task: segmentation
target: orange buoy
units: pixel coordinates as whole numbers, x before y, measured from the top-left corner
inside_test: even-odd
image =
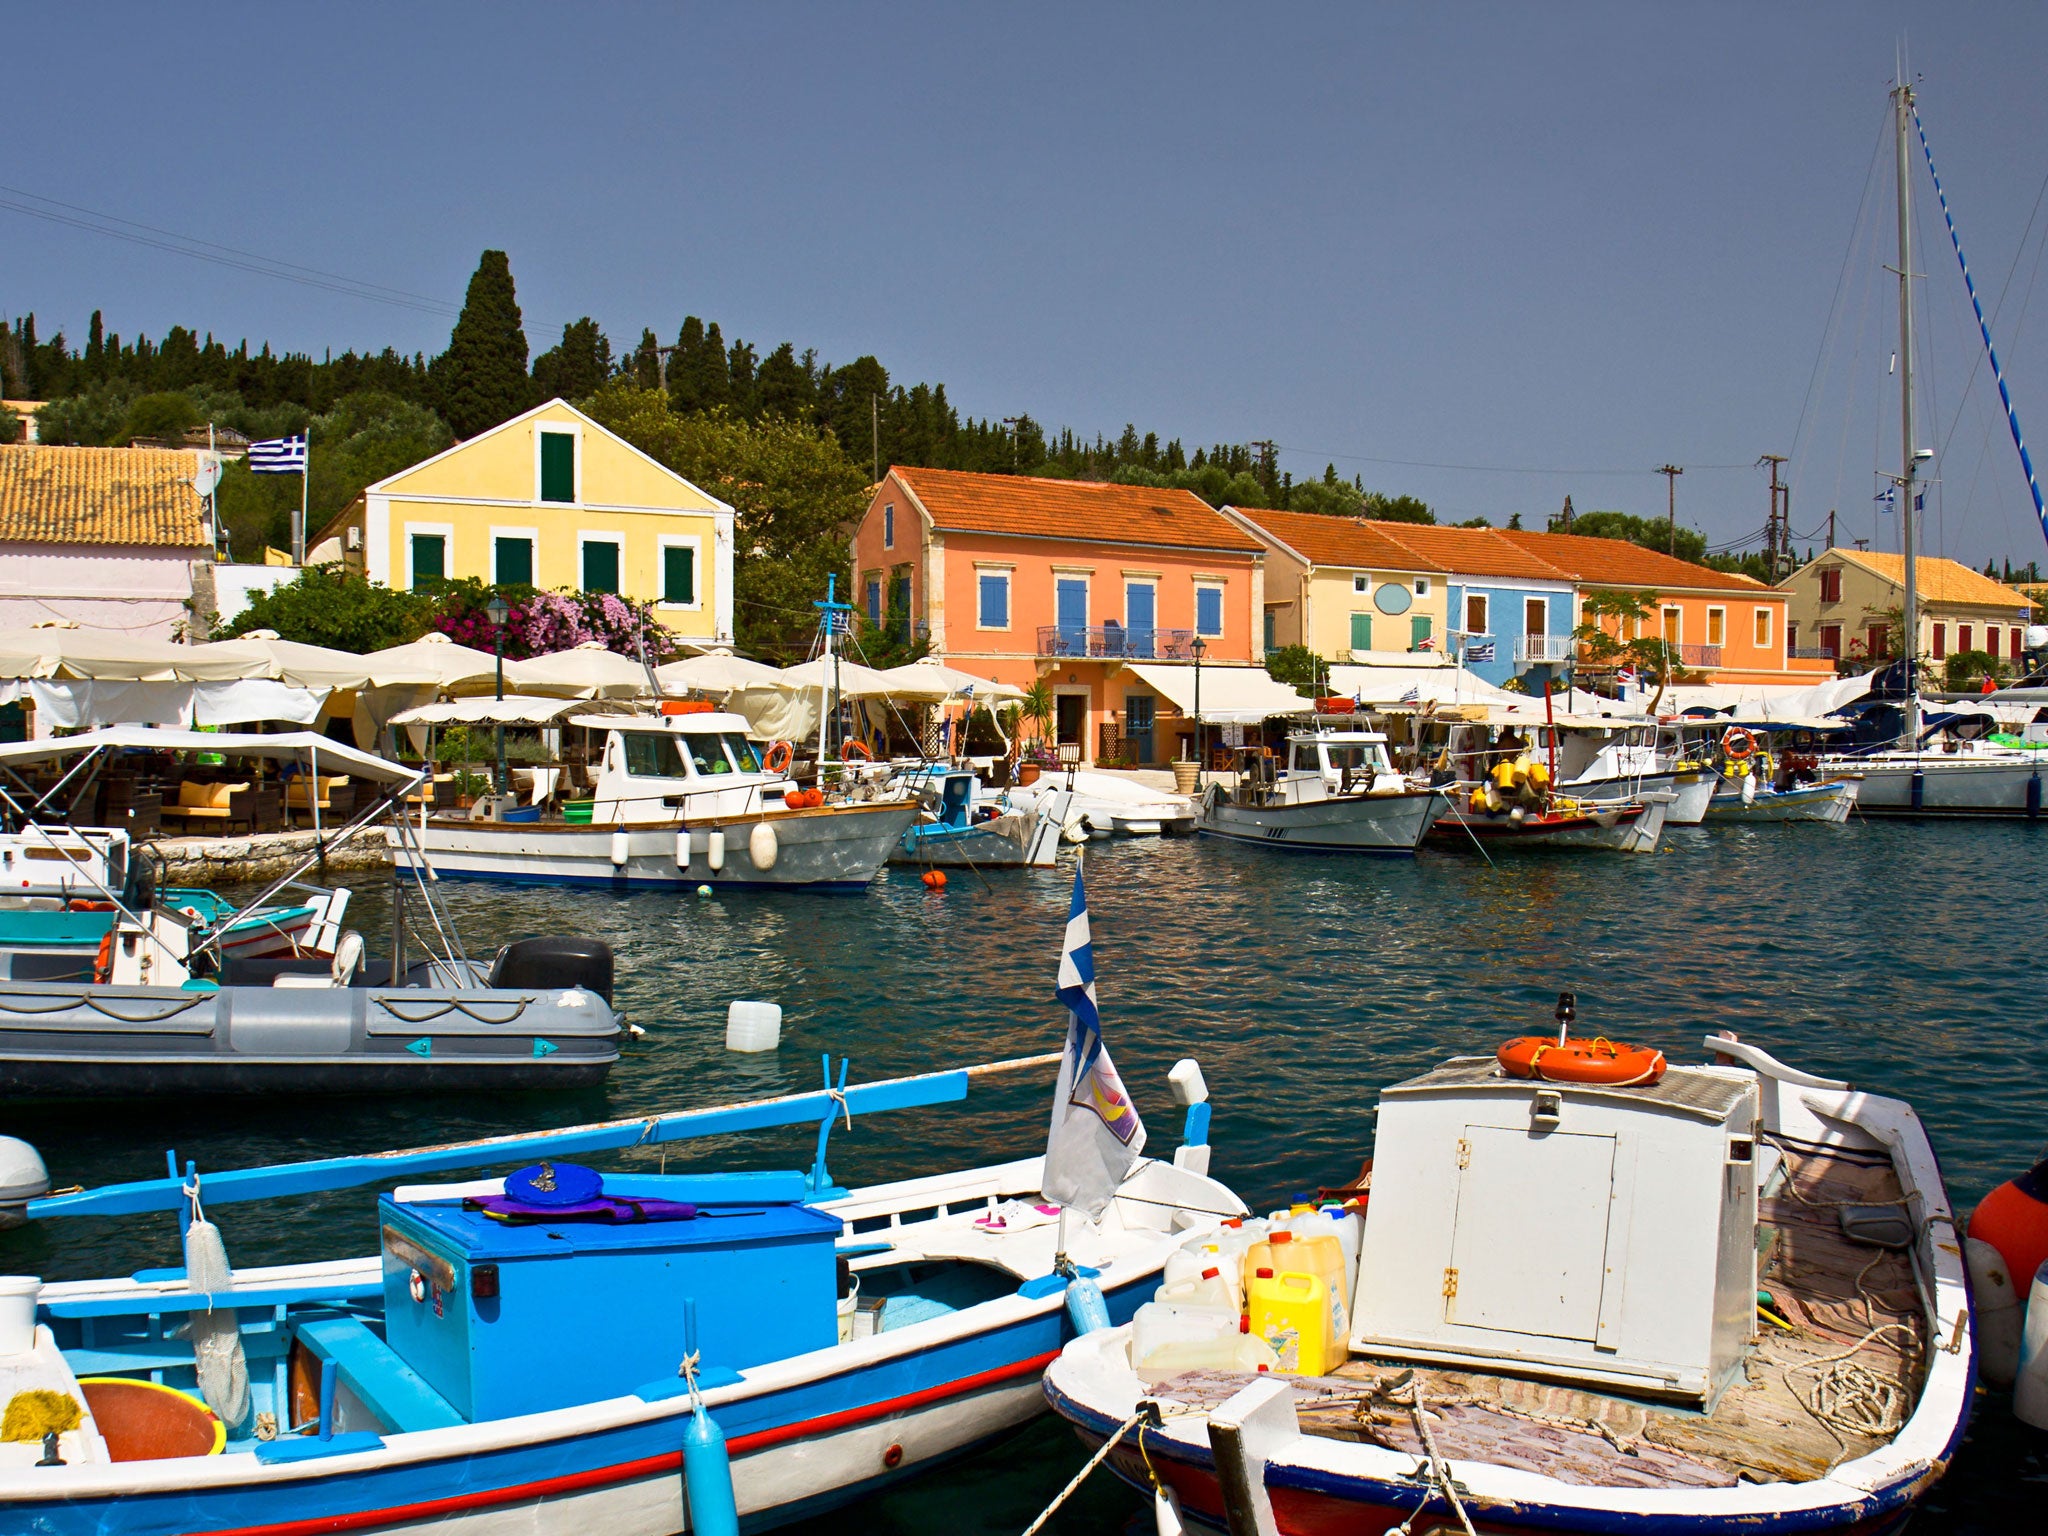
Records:
[[[1496,1053],[1502,1069],[1511,1076],[1577,1084],[1623,1086],[1648,1085],[1659,1081],[1667,1066],[1661,1051],[1609,1041],[1604,1038],[1558,1040],[1548,1036],[1524,1036],[1506,1041]]]
[[[925,872],[921,877],[922,883],[929,889],[936,891],[945,889],[948,879],[942,870],[933,869]]]
[[[2023,1300],[2039,1267],[2048,1260],[2048,1156],[2041,1157],[2028,1172],[1997,1187],[1980,1202],[1967,1221],[1967,1237],[1989,1243],[2005,1259],[2013,1286]]]

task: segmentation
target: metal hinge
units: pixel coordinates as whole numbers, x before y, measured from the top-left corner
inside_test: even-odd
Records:
[[[1469,1168],[1471,1153],[1471,1145],[1468,1139],[1460,1138],[1457,1143],[1457,1167],[1462,1170]]]
[[[1458,1293],[1459,1270],[1454,1267],[1446,1267],[1443,1272],[1443,1281],[1442,1292],[1444,1299],[1453,1299]]]

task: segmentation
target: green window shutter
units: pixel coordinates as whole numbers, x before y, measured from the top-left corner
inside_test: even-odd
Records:
[[[496,582],[501,585],[533,585],[533,540],[521,537],[501,537],[495,539],[495,560]]]
[[[669,604],[687,605],[696,602],[695,575],[695,548],[670,545],[663,549],[663,573],[662,602]]]
[[[1372,615],[1368,613],[1352,613],[1351,620],[1350,648],[1354,650],[1363,650],[1370,651],[1372,647]]]
[[[542,431],[540,438],[541,479],[540,500],[547,502],[571,503],[575,502],[575,460],[576,438],[570,433]]]
[[[416,589],[446,580],[446,537],[439,534],[414,534],[411,539],[412,561],[412,586]]]
[[[1419,646],[1432,637],[1432,619],[1424,614],[1411,617],[1411,647]]]
[[[617,594],[620,590],[619,545],[608,541],[590,541],[582,545],[582,591]]]

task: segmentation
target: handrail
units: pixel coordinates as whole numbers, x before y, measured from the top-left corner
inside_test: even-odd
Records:
[[[965,1099],[972,1080],[1053,1064],[1061,1058],[1057,1052],[850,1086],[721,1106],[410,1149],[353,1155],[213,1173],[203,1176],[203,1200],[213,1205],[335,1191],[406,1177],[495,1164],[572,1156],[796,1124],[829,1125],[835,1116],[926,1106]],[[79,1215],[116,1216],[178,1210],[188,1201],[185,1179],[168,1177],[117,1184],[30,1201],[25,1212],[31,1219]]]

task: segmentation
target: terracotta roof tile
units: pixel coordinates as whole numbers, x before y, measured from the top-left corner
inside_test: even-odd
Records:
[[[1501,531],[1488,528],[1466,528],[1398,522],[1373,521],[1367,525],[1434,564],[1435,568],[1454,574],[1503,578],[1527,578],[1550,581],[1571,581],[1572,574],[1508,539]]]
[[[1502,529],[1501,536],[1558,567],[1569,570],[1575,579],[1593,585],[1658,589],[1737,590],[1755,592],[1772,590],[1765,584],[1745,575],[1715,570],[1622,540],[1577,535]]]
[[[1442,572],[1448,568],[1423,556],[1379,530],[1384,526],[1360,519],[1264,509],[1233,509],[1315,564],[1355,568]]]
[[[1257,553],[1264,549],[1258,540],[1189,491],[1055,479],[892,466],[890,474],[913,493],[940,529],[1030,536],[1101,540],[1106,542]]]
[[[2011,608],[2030,607],[2032,602],[2025,594],[1947,558],[1921,556],[1915,562],[1916,589],[1921,600]],[[1904,559],[1902,554],[1872,552],[1836,548],[1827,553],[1859,565],[1898,585],[1904,583]]]
[[[197,467],[197,454],[178,450],[13,445],[0,447],[0,540],[67,544],[140,545],[203,549],[209,542],[203,519],[203,502],[189,482]]]

